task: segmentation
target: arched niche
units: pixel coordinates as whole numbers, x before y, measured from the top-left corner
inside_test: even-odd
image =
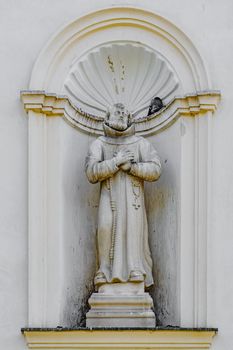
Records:
[[[155,288],[151,290],[159,323],[163,325],[172,324],[187,326],[205,326],[207,322],[207,283],[208,265],[207,247],[210,236],[209,214],[211,209],[211,119],[219,98],[219,92],[211,91],[207,72],[200,55],[189,38],[175,26],[164,18],[148,11],[129,7],[115,7],[101,10],[79,18],[59,31],[43,49],[34,66],[30,79],[29,90],[22,92],[21,96],[29,118],[29,326],[74,326],[82,323],[87,306],[87,299],[93,288],[92,281],[95,269],[95,234],[97,222],[98,198],[98,187],[88,184],[84,172],[84,161],[88,146],[96,136],[102,133],[101,124],[103,117],[90,110],[86,113],[80,110],[74,93],[70,95],[66,87],[72,73],[79,68],[80,61],[90,53],[101,52],[100,48],[125,44],[136,45],[142,51],[147,49],[162,59],[179,84],[164,109],[149,118],[144,115],[136,121],[136,131],[147,138],[155,145],[162,159],[163,175],[156,185],[148,185],[146,191],[150,241],[154,263]]]

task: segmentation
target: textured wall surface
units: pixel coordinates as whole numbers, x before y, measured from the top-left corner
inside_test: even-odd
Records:
[[[189,0],[143,1],[132,0],[128,1],[106,0],[93,1],[69,0],[32,1],[28,0],[14,1],[0,0],[0,26],[2,34],[0,38],[1,86],[0,146],[1,170],[0,222],[1,226],[0,244],[1,248],[0,263],[0,303],[1,307],[0,326],[0,345],[3,350],[20,350],[27,349],[24,340],[20,333],[20,327],[28,326],[27,319],[27,211],[28,207],[27,194],[27,120],[19,99],[19,90],[27,88],[32,67],[40,51],[50,37],[63,25],[88,11],[109,6],[122,5],[141,6],[160,14],[174,23],[191,38],[205,61],[213,87],[222,91],[222,101],[213,121],[213,155],[211,235],[208,239],[208,287],[207,296],[208,304],[207,325],[219,328],[219,335],[214,339],[213,350],[225,350],[231,348],[233,341],[232,324],[233,296],[232,261],[233,229],[233,192],[232,179],[233,167],[232,156],[233,152],[232,133],[233,128],[232,109],[233,94],[231,69],[233,53],[233,23],[232,19],[233,5],[231,0],[217,1],[198,0],[194,2]],[[93,213],[96,213],[97,192],[88,185],[85,178],[78,171],[77,180],[81,175],[83,187],[78,188],[78,180],[74,188],[69,188],[69,173],[64,173],[64,203],[75,203],[78,198],[96,198],[95,204],[87,202],[82,208],[64,206],[64,227],[70,228],[72,233],[77,224],[80,234],[71,236],[63,241],[67,256],[65,269],[67,286],[63,288],[65,302],[63,318],[64,324],[74,324],[76,315],[80,315],[79,323],[83,321],[81,316],[85,307],[83,303],[92,287],[89,283],[83,288],[84,277],[80,272],[79,266],[86,266],[89,282],[94,270],[95,257],[87,257],[85,252],[94,246],[95,222]],[[176,269],[164,255],[161,262],[163,276],[169,277],[165,283],[169,296],[164,296],[161,284],[152,291],[156,298],[161,297],[163,303],[169,302],[166,309],[158,309],[158,320],[164,319],[166,323],[176,322],[178,303],[176,306],[177,294]],[[166,240],[166,254],[173,252],[176,259],[177,250],[175,236],[171,227],[177,228],[176,216],[172,210],[179,199],[174,188],[167,188],[169,200],[161,197],[160,188],[165,180],[161,180],[154,193],[171,213],[169,229],[165,231],[166,236],[154,229],[159,236],[157,242],[152,233],[150,240],[155,249],[154,258],[156,272],[157,252]],[[83,162],[83,156],[78,158],[76,154],[70,154],[66,144],[63,151],[64,166],[69,163],[72,179],[76,176],[78,161]],[[88,215],[89,229],[85,241],[82,221],[77,221],[77,214]],[[64,130],[74,149],[80,143],[74,131]],[[80,306],[79,294],[74,295],[74,291],[80,289],[83,310],[79,310]],[[172,149],[161,151],[165,163],[166,153]],[[80,247],[78,259],[81,265],[77,264],[77,247]],[[165,170],[174,165],[162,164]],[[148,207],[153,206],[148,200]],[[175,178],[171,185],[177,183]],[[175,291],[170,289],[174,285]]]
[[[153,143],[161,158],[162,168],[162,175],[157,183],[147,183],[145,187],[145,194],[148,217],[149,236],[153,262],[154,285],[150,292],[153,298],[156,316],[158,325],[179,325],[179,265],[178,261],[179,247],[178,219],[179,215],[179,194],[180,188],[179,177],[180,155],[180,122],[177,123],[162,133],[155,136],[150,136],[149,141]]]
[[[64,309],[64,314],[62,318],[62,324],[68,326],[85,325],[85,314],[87,311],[87,301],[94,288],[93,284],[96,262],[96,240],[97,216],[99,197],[99,185],[90,185],[85,174],[85,158],[89,145],[94,139],[79,132],[63,122],[64,141],[62,159],[63,157],[63,190],[64,192],[63,231],[65,254],[65,268],[64,291],[65,296]],[[65,169],[69,169],[68,173]]]

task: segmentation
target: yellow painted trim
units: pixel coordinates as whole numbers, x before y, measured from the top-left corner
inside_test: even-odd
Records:
[[[74,349],[78,350],[89,349],[95,350],[104,349],[138,349],[136,350],[161,349],[171,350],[188,349],[196,350],[205,349],[209,349],[212,343],[212,340],[216,332],[207,330],[179,330],[173,329],[175,330],[82,330],[40,331],[24,331],[24,333],[27,343],[29,349],[55,349]]]
[[[220,100],[221,95],[219,91],[207,91],[194,94],[188,94],[182,97],[176,97],[166,106],[154,115],[136,120],[135,125],[136,133],[143,136],[158,133],[169,127],[171,125],[180,117],[191,117],[207,115],[207,112],[213,112],[215,111]],[[91,115],[80,110],[72,104],[72,103],[66,96],[47,93],[44,91],[21,91],[21,99],[24,105],[25,112],[33,111],[35,115],[47,117],[62,117],[70,124],[74,127],[93,134],[99,135],[103,134],[103,130],[102,126],[103,118]]]

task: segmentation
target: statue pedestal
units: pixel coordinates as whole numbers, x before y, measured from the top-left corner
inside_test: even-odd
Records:
[[[155,315],[151,308],[153,307],[153,301],[149,294],[144,291],[144,282],[140,283],[123,283],[105,284],[99,287],[98,293],[93,293],[89,300],[89,304],[91,307],[90,311],[86,314],[86,324],[87,328],[97,328],[101,327],[112,328],[116,327],[125,328],[131,327],[142,328],[151,328],[155,327]]]

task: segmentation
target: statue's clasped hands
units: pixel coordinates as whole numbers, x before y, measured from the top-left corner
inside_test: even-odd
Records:
[[[136,162],[135,161],[134,157],[134,153],[131,151],[126,149],[122,149],[117,153],[115,157],[116,159],[116,163],[118,167],[124,171],[129,171],[131,167],[132,163]]]

